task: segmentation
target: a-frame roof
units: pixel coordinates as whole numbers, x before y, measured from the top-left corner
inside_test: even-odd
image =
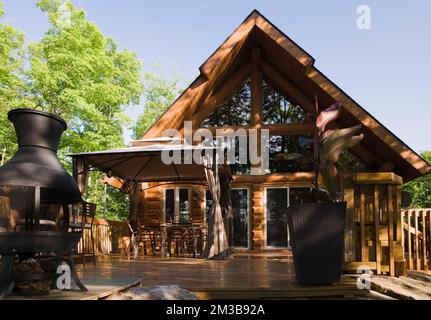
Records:
[[[203,64],[199,69],[201,73],[196,79],[152,126],[142,138],[153,138],[161,136],[164,130],[170,128],[182,129],[184,120],[196,120],[198,110],[203,106],[209,111],[224,102],[222,97],[226,98],[240,81],[244,81],[249,71],[248,62],[252,48],[256,47],[260,49],[263,61],[262,66],[263,74],[275,89],[311,113],[314,109],[314,101],[317,97],[320,106],[328,106],[337,101],[342,101],[344,108],[337,125],[344,127],[362,124],[365,138],[361,144],[354,148],[352,152],[368,165],[390,162],[395,165],[395,172],[403,177],[406,182],[431,172],[431,166],[422,158],[317,69],[314,65],[314,58],[293,41],[255,9],[243,22]],[[224,92],[215,96],[214,92]]]

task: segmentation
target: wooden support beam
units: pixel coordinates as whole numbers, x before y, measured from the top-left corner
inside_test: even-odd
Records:
[[[226,75],[231,68],[233,63],[247,40],[247,36],[245,36],[234,44],[217,65],[214,66],[214,70],[211,72],[207,82],[206,81],[202,89],[197,92],[191,99],[190,103],[188,107],[187,116],[193,115],[200,107],[204,103],[208,96],[212,96],[217,85],[217,84],[224,80]],[[201,124],[195,119],[194,123],[192,123],[193,126]],[[212,103],[218,103],[216,101]]]
[[[281,94],[287,98],[293,103],[297,104],[303,108],[308,112],[315,113],[315,104],[312,99],[308,96],[301,90],[289,79],[274,67],[268,62],[263,59],[261,63],[263,73],[274,88],[278,90]]]
[[[407,218],[408,230],[407,234],[408,238],[407,240],[408,258],[408,268],[412,271],[414,267],[413,264],[412,245],[411,239],[412,241],[411,233],[410,231],[412,227],[411,224],[411,212],[409,209],[407,212]]]
[[[415,263],[415,267],[413,267],[417,270],[420,270],[420,266],[419,247],[419,233],[418,214],[417,210],[414,210],[413,214],[414,216],[414,227],[415,231],[414,240],[415,260],[414,258]]]
[[[241,184],[258,183],[262,184],[281,183],[296,183],[301,184],[305,186],[310,185],[310,187],[314,176],[314,174],[310,172],[300,172],[298,173],[278,173],[263,175],[259,175],[255,176],[251,175],[241,175],[233,176],[233,184]]]
[[[307,95],[299,88],[287,77],[279,71],[271,64],[263,59],[262,60],[262,70],[267,81],[287,99],[293,103],[301,107],[308,112],[314,114],[315,112],[315,103],[312,98]],[[382,160],[361,144],[358,144],[350,150],[369,166],[376,164],[381,164]]]
[[[261,64],[262,62],[261,55],[261,51],[258,47],[254,47],[251,51],[251,105],[251,125],[254,127],[259,127],[262,123],[263,116],[262,113],[262,68]]]
[[[365,227],[366,229],[365,222],[366,218],[365,213],[365,186],[361,184],[360,189],[360,243],[361,261],[369,261],[368,254],[368,249],[366,245],[366,232]]]
[[[396,225],[395,226],[395,233],[396,231],[395,240],[395,244],[396,244],[394,249],[395,253],[395,270],[396,276],[405,276],[406,274],[407,266],[405,256],[405,248],[403,224],[403,220],[401,206],[401,185],[397,185],[393,187],[395,190],[394,195],[396,200],[394,206],[395,204],[395,215],[396,213],[395,221]]]
[[[428,208],[427,212],[429,224],[428,234],[429,236],[429,270],[431,270],[431,210],[429,209]]]
[[[394,215],[393,194],[393,187],[392,185],[388,185],[388,232],[389,254],[389,258],[390,276],[395,276],[395,269],[394,248]]]
[[[233,49],[238,46],[238,43],[244,43],[250,35],[252,31],[255,26],[255,19],[253,18],[247,20],[236,29],[232,34],[201,66],[199,69],[202,75],[208,79],[214,77],[216,74],[217,67],[222,63]]]
[[[266,129],[270,131],[270,135],[292,135],[313,134],[316,130],[316,126],[312,123],[300,123],[296,124],[280,124],[262,125],[260,129]],[[233,126],[213,127],[203,128],[211,131],[214,137],[217,133],[222,136],[227,136],[241,129],[247,132],[251,129],[255,129],[250,126],[242,125],[237,126]]]
[[[388,146],[390,146],[395,152],[399,154],[412,166],[418,171],[424,175],[431,172],[431,167],[417,154],[390,132],[387,128],[382,125],[373,117],[332,82],[318,70],[313,67],[307,70],[306,73],[307,77],[315,83],[319,87],[330,96],[333,101],[340,101],[344,105],[344,109],[352,115],[364,126],[370,129],[376,137],[377,137]],[[420,176],[416,174],[409,177],[411,179]]]
[[[256,129],[260,129],[263,121],[262,102],[262,77],[261,56],[261,52],[258,47],[254,47],[251,51],[251,72],[250,70],[251,78],[251,126]],[[255,143],[251,140],[249,140],[249,152],[256,152],[256,156],[259,157],[261,156],[261,131],[259,130],[257,133],[257,138]],[[262,174],[261,162],[259,163],[251,163],[251,174]]]
[[[351,182],[351,179],[346,178],[344,184],[344,194],[343,192],[344,199],[347,203],[346,225],[345,240],[344,266],[351,262],[356,261],[355,250],[355,245],[356,241],[355,240],[356,236],[355,227],[355,206],[354,191],[354,187]]]
[[[427,240],[426,219],[426,214],[425,210],[422,210],[421,212],[422,224],[422,253],[423,255],[422,260],[422,264],[423,270],[427,271]]]
[[[388,184],[399,185],[403,184],[403,182],[402,177],[399,176],[393,173],[388,173],[384,172],[382,173],[355,173],[353,176],[353,183],[356,184]]]
[[[381,253],[380,232],[380,216],[379,195],[379,187],[378,185],[374,185],[374,222],[375,244],[376,269],[376,272],[379,276],[381,273]]]
[[[226,82],[220,89],[208,96],[198,109],[196,109],[194,113],[192,109],[190,109],[186,118],[186,119],[192,121],[193,128],[199,127],[205,118],[213,112],[227,100],[246,80],[250,73],[250,63],[246,63],[238,69]]]

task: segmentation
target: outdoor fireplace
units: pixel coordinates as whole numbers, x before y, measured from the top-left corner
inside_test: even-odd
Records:
[[[14,264],[20,263],[29,259],[43,260],[47,257],[54,257],[61,262],[63,253],[70,255],[72,251],[77,245],[81,237],[81,232],[69,232],[69,214],[71,205],[81,203],[81,193],[75,181],[60,164],[56,154],[61,135],[67,129],[66,121],[50,113],[31,109],[16,109],[8,112],[8,117],[15,127],[18,143],[18,150],[9,162],[0,168],[0,235],[0,297],[12,289],[14,282],[24,281],[18,275],[14,275]],[[86,290],[77,279],[70,262],[73,277],[81,290]],[[39,279],[53,276],[48,273],[44,275],[39,274],[32,278]],[[32,279],[27,274],[25,281]]]

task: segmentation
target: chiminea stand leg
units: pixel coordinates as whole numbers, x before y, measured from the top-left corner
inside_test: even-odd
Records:
[[[69,259],[66,260],[66,261],[70,267],[71,275],[72,278],[76,284],[82,292],[87,292],[88,290],[82,283],[79,279],[77,275],[75,270],[75,266],[73,260],[72,254],[71,254]]]
[[[0,262],[0,299],[4,298],[4,297],[12,291],[14,286],[13,275],[13,267],[14,255],[1,255]]]

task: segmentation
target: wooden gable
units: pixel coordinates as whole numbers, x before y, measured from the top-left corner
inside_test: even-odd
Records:
[[[352,149],[353,153],[365,163],[373,167],[390,161],[395,167],[394,171],[408,181],[431,172],[431,166],[323,74],[314,65],[314,59],[298,45],[255,10],[245,20],[200,67],[200,75],[180,96],[149,130],[144,134],[143,138],[160,137],[165,129],[171,128],[182,129],[184,120],[191,120],[194,128],[198,128],[204,119],[227,99],[256,69],[251,66],[258,64],[261,75],[277,90],[292,102],[299,105],[309,112],[315,111],[315,97],[321,106],[328,106],[337,101],[342,101],[344,108],[337,125],[344,127],[362,124],[365,138],[361,144]],[[288,132],[292,128],[278,128],[274,128]],[[309,125],[309,130],[313,130],[313,126]]]

